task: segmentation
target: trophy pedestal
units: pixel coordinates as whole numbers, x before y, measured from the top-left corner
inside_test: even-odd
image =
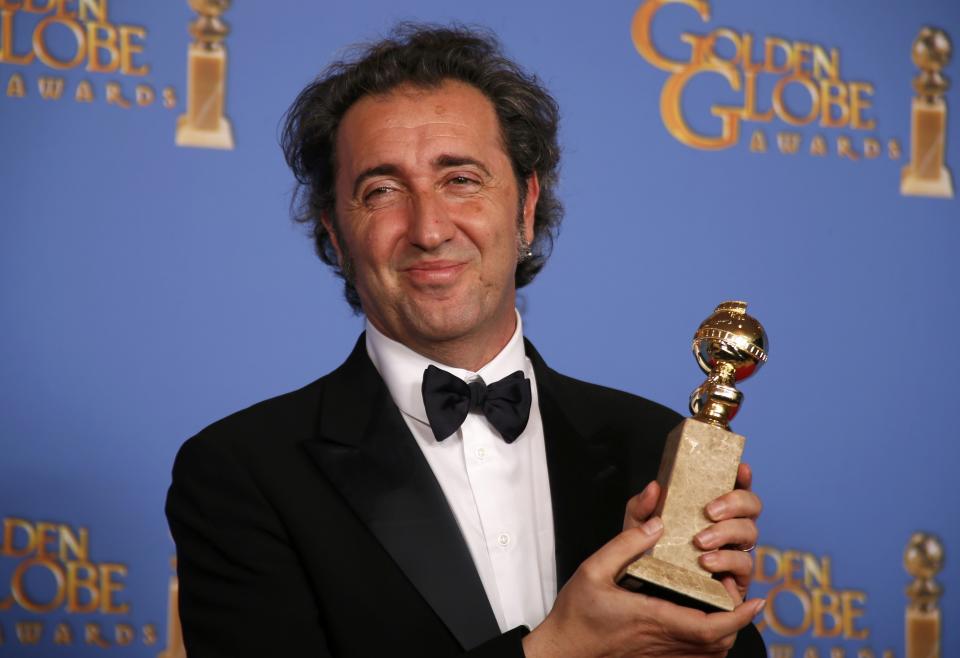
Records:
[[[186,658],[186,651],[183,643],[182,632],[178,609],[179,589],[178,577],[174,574],[170,577],[168,591],[167,644],[165,649],[158,654],[156,658]],[[172,561],[172,567],[176,570],[176,560],[175,557]]]
[[[656,512],[663,521],[664,531],[660,540],[648,553],[630,565],[624,573],[645,583],[717,609],[732,610],[736,605],[721,583],[699,564],[698,558],[704,552],[693,544],[692,537],[713,523],[703,511],[709,502],[733,489],[745,441],[744,437],[706,422],[690,418],[681,422],[668,436],[657,479],[662,491]]]
[[[906,614],[906,632],[905,636],[906,658],[940,658],[941,654],[940,639],[940,610],[923,610],[907,609]]]
[[[946,167],[941,167],[934,178],[923,178],[917,175],[910,164],[903,168],[901,175],[901,194],[905,195],[941,198],[953,198],[954,194],[951,173]]]
[[[912,102],[911,141],[911,160],[901,171],[901,194],[906,195],[948,198],[952,198],[954,194],[951,174],[944,164],[946,127],[946,103],[941,99],[930,100],[914,98]]]
[[[176,144],[180,146],[193,146],[211,148],[230,149],[234,148],[234,143],[231,124],[223,114],[224,108],[225,83],[227,59],[226,52],[222,47],[210,48],[196,44],[191,44],[188,53],[188,77],[187,112],[179,117],[176,132]]]
[[[231,124],[226,117],[219,117],[215,127],[211,129],[193,127],[190,123],[188,114],[178,117],[176,135],[176,145],[181,146],[190,146],[230,150],[234,148],[234,143]]]

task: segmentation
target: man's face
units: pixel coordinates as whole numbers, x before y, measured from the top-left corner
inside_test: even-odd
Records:
[[[533,240],[533,213],[539,192],[535,175],[528,182],[523,208],[512,167],[501,140],[498,120],[491,103],[476,87],[449,80],[431,90],[404,85],[387,94],[363,97],[346,112],[337,132],[336,225],[335,242],[343,265],[350,266],[365,314],[382,333],[420,352],[432,356],[445,344],[470,345],[490,358],[505,344],[515,329],[515,271],[517,263],[521,213],[525,240]]]

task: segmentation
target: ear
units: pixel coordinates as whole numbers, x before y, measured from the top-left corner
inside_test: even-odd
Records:
[[[524,237],[528,244],[533,242],[535,230],[535,211],[540,192],[540,187],[537,173],[535,171],[526,179],[526,194],[523,209],[523,217]]]
[[[327,211],[323,211],[320,216],[320,220],[330,237],[331,243],[337,255],[338,264],[342,270],[344,260],[343,251],[339,243],[339,236],[333,220]]]

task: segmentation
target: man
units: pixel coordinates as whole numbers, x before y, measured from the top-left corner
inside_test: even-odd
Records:
[[[320,256],[344,278],[347,300],[366,315],[367,329],[342,367],[302,389],[249,408],[207,428],[185,444],[177,458],[166,510],[177,546],[184,637],[190,657],[219,656],[592,656],[764,654],[762,642],[749,622],[763,602],[743,602],[732,612],[707,614],[618,587],[623,568],[657,541],[663,524],[651,515],[659,492],[654,480],[664,439],[680,417],[663,407],[624,393],[576,381],[551,371],[523,336],[514,293],[540,270],[561,213],[553,191],[557,179],[556,106],[547,93],[498,52],[494,40],[469,31],[408,27],[349,62],[340,62],[302,92],[289,113],[283,141],[287,158],[302,185],[302,219],[311,223]],[[733,596],[743,599],[753,562],[739,547],[755,543],[760,501],[749,490],[749,469],[741,469],[738,489],[710,504],[706,511],[716,522],[695,540],[707,550],[703,566],[721,576]]]

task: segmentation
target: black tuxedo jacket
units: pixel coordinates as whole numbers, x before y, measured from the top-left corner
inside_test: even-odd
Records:
[[[189,657],[422,656],[522,656],[523,627],[501,635],[460,531],[434,476],[368,356],[363,335],[342,367],[301,389],[261,403],[215,423],[185,443],[177,456],[166,510],[177,547],[181,618]],[[549,369],[529,343],[525,346],[535,368],[544,429],[555,527],[558,586],[562,586],[584,559],[621,530],[625,502],[655,477],[665,436],[680,417],[666,408],[625,393],[574,380]],[[733,654],[760,658],[766,652],[753,626],[741,632]]]

